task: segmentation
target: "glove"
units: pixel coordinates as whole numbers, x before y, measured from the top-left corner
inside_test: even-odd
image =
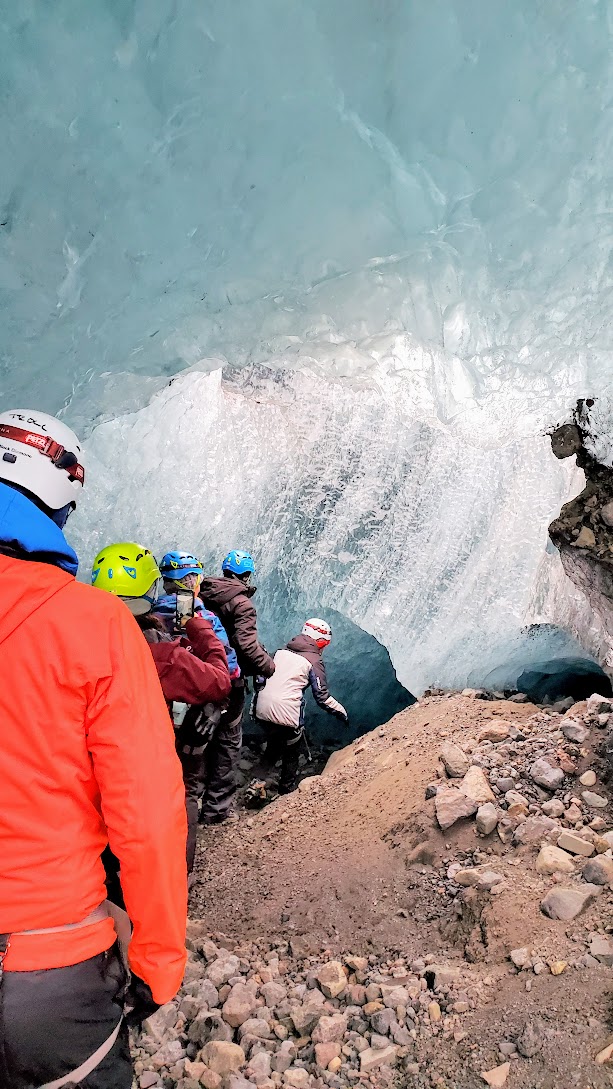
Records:
[[[139,977],[133,974],[126,994],[125,1001],[126,1008],[125,1021],[130,1026],[139,1028],[144,1020],[159,1009],[161,1005],[154,1001],[150,987]]]
[[[254,689],[256,692],[260,690],[265,686],[266,682],[266,678],[261,675],[256,675],[253,680],[254,680]]]
[[[346,712],[336,711],[333,713],[336,718],[340,720],[343,724],[347,726],[349,721]]]

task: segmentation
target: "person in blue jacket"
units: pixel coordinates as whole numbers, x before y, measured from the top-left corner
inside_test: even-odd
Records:
[[[162,619],[169,634],[175,635],[176,595],[178,588],[187,589],[195,594],[194,614],[209,620],[215,633],[225,649],[231,680],[239,679],[241,673],[236,653],[230,644],[225,628],[217,615],[205,607],[198,594],[203,568],[201,562],[191,553],[175,550],[166,553],[159,566],[164,582],[164,594],[156,602],[154,613]]]

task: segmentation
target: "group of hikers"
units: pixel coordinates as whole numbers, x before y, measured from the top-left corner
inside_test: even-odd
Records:
[[[169,551],[158,565],[150,549],[131,541],[107,545],[95,556],[90,587],[76,580],[78,559],[62,532],[86,482],[78,437],[60,420],[35,410],[0,412],[0,709],[2,725],[0,781],[0,1089],[55,1089],[82,1084],[89,1089],[128,1089],[133,1084],[127,1030],[174,996],[184,975],[188,875],[193,871],[199,821],[210,826],[233,819],[246,690],[253,688],[252,714],[262,729],[271,787],[276,763],[281,763],[277,792],[286,794],[297,786],[306,689],[310,687],[319,706],[346,722],[346,710],[328,691],[322,652],[332,638],[327,622],[309,618],[298,635],[272,657],[258,639],[253,560],[248,552],[233,550],[223,559],[221,577],[204,577],[202,563],[188,551]]]

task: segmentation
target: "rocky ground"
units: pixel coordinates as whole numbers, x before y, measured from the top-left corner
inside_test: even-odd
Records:
[[[613,828],[603,755],[613,706],[599,696],[562,713],[521,702],[485,699],[471,693],[432,695],[333,756],[322,775],[304,779],[299,790],[254,814],[244,810],[238,823],[201,831],[197,884],[191,895],[188,968],[181,994],[149,1020],[135,1043],[137,1085],[185,1089],[312,1089],[390,1086],[472,1089],[487,1085],[518,1089],[600,1089],[613,1085],[613,1041],[611,1015]]]

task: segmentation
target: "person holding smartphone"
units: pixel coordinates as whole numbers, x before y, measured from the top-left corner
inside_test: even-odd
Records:
[[[160,571],[151,552],[145,547],[133,542],[123,542],[105,547],[95,559],[92,572],[92,584],[121,598],[135,618],[149,644],[164,696],[169,706],[175,701],[201,708],[210,704],[219,710],[229,696],[231,685],[226,654],[208,619],[194,614],[194,591],[183,588],[175,606],[175,624],[183,634],[175,637],[167,632],[161,618],[154,613],[162,581]],[[182,726],[176,733],[176,748],[182,766],[188,827],[186,853],[188,874],[192,874],[195,856],[198,816],[198,803],[202,777],[201,768],[206,741],[198,732],[202,721],[199,715],[193,722],[193,737],[186,739],[186,731]]]

